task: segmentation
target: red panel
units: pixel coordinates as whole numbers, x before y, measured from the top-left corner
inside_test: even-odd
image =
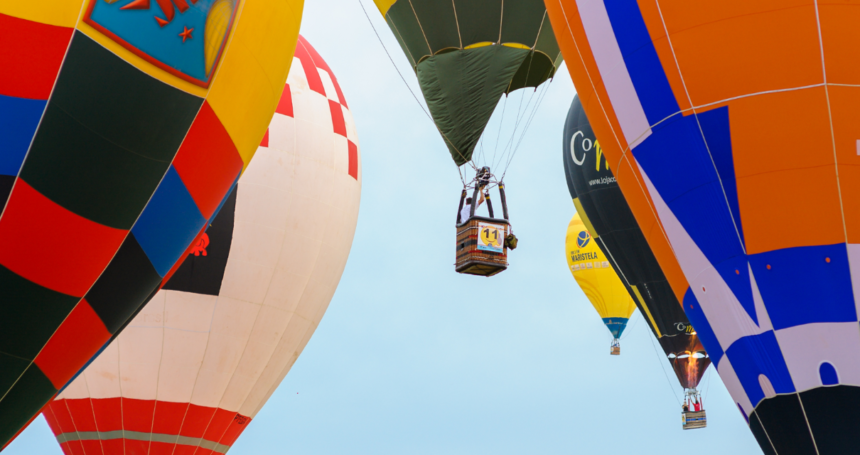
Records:
[[[66,442],[67,448],[68,448],[70,453],[74,455],[86,455],[80,441],[71,441],[67,443]]]
[[[105,455],[115,455],[124,454],[125,447],[124,443],[125,439],[114,439],[108,440],[101,441],[102,448]]]
[[[123,429],[126,430],[147,433],[152,432],[153,422],[153,417],[155,405],[155,400],[145,400],[126,398],[122,398],[122,407]]]
[[[358,156],[357,145],[352,142],[353,141],[348,141],[348,174],[357,180],[358,170]]]
[[[155,414],[152,432],[160,434],[169,434],[174,435],[179,434],[189,405],[185,403],[168,402],[162,401],[157,401],[155,407]]]
[[[269,145],[269,130],[268,127],[261,141],[260,146],[263,147],[268,147]]]
[[[294,117],[294,113],[291,92],[289,84],[285,84],[285,88],[282,94],[275,112],[289,117]]]
[[[0,72],[0,95],[32,99],[47,100],[51,92],[74,29],[44,24],[0,14],[0,46],[3,50],[2,55],[3,68]]]
[[[244,164],[230,136],[208,103],[205,100],[198,114],[177,154],[173,164],[197,205],[205,219],[209,219],[241,171]]]
[[[123,429],[122,414],[122,409],[121,398],[117,397],[115,398],[91,399],[91,402],[98,430],[102,432],[115,431]]]
[[[204,434],[203,438],[210,441],[219,441],[224,434],[230,424],[233,420],[237,413],[218,408],[210,422]]]
[[[188,409],[179,434],[183,436],[194,437],[198,438],[202,437],[212,418],[215,412],[215,408],[204,407],[192,404],[190,404]]]
[[[338,82],[334,74],[325,61],[305,38],[300,35],[299,38],[299,43],[301,43],[311,56],[316,66],[327,71],[331,78],[340,102],[346,107],[348,107]]]
[[[108,264],[126,236],[127,231],[112,228],[98,224],[71,212],[51,201],[27,184],[23,179],[18,179],[0,222],[0,239],[4,239],[0,254],[0,263],[19,275],[42,286],[73,296],[83,296]]]
[[[66,400],[56,400],[51,403],[46,411],[52,414],[61,433],[76,431],[75,430],[74,424],[66,405]],[[55,432],[55,436],[59,434]]]
[[[80,441],[83,452],[86,455],[103,455],[103,449],[101,441],[97,440],[84,440]]]
[[[150,441],[145,441],[129,439],[124,439],[124,451],[121,455],[148,455],[149,450]],[[112,454],[106,454],[109,455],[114,455]]]
[[[56,436],[62,433],[61,427],[60,427],[58,422],[54,415],[52,407],[53,408],[55,405],[52,401],[43,412],[45,419],[51,429],[52,433]]]
[[[92,358],[111,336],[104,324],[85,299],[82,299],[66,318],[35,359],[36,364],[58,390],[63,387],[86,362]]]
[[[177,444],[173,453],[173,455],[196,455],[197,446],[191,446],[187,445]]]
[[[82,399],[66,399],[65,402],[74,423],[74,427],[76,431],[89,431],[87,432],[97,431],[92,408],[89,398],[84,398]]]
[[[330,110],[333,124],[333,131],[337,134],[339,134],[346,137],[346,131],[344,118],[341,104],[331,100],[328,100],[330,106]]]
[[[68,441],[64,443],[60,444],[62,450],[64,454],[65,455],[77,455],[73,450],[73,449]]]
[[[232,446],[241,434],[247,427],[252,418],[236,414],[229,426],[227,430],[218,442],[223,445]]]
[[[300,39],[296,48],[295,55],[301,62],[310,89],[325,96],[326,94],[322,81],[313,58],[307,49],[307,41]]]
[[[222,455],[219,453],[217,453],[212,450],[203,448],[201,446],[195,453],[195,455]]]
[[[160,442],[156,441],[151,441],[149,455],[174,455],[174,449],[177,444]]]

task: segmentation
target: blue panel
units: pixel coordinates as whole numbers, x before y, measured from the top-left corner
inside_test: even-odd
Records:
[[[161,277],[165,276],[200,231],[206,222],[172,164],[164,178],[131,231]]]
[[[728,105],[697,115],[702,131],[722,182],[725,195],[742,241],[744,238],[738,202],[737,186],[732,152]]]
[[[759,380],[759,375],[764,374],[772,385],[776,393],[791,393],[796,391],[773,331],[768,331],[758,335],[744,337],[733,343],[728,349],[726,353],[738,378],[753,406],[757,405],[764,397]]]
[[[726,260],[716,265],[715,268],[729,287],[739,301],[742,307],[756,324],[759,324],[755,307],[753,296],[752,287],[749,275],[748,261],[746,255],[741,255]]]
[[[6,175],[17,176],[32,139],[35,133],[46,105],[46,101],[11,97],[0,95],[0,175]]]
[[[615,338],[618,338],[622,334],[626,327],[628,322],[628,318],[603,318],[604,323]]]
[[[857,322],[857,318],[852,289],[852,283],[845,244],[797,247],[750,255],[749,260],[755,274],[756,280],[771,321],[775,330],[816,322]],[[815,235],[811,230],[809,235]]]
[[[683,308],[698,337],[701,341],[704,347],[715,367],[718,367],[718,363],[723,357],[724,351],[705,316],[692,290],[688,288],[683,299]]]
[[[834,367],[829,362],[824,362],[820,367],[819,372],[823,385],[837,385],[839,381],[837,373]]]
[[[680,110],[654,46],[636,0],[615,0],[604,2],[611,24],[625,63],[649,123],[653,125]]]

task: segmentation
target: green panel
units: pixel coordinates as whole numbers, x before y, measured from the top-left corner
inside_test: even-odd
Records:
[[[502,21],[502,43],[518,43],[533,47],[537,41],[538,34],[546,13],[546,9],[543,0],[517,0],[504,2],[504,9]]]
[[[454,161],[459,166],[469,161],[475,147],[501,96],[505,91],[512,77],[531,51],[500,46],[486,46],[468,50],[452,52],[434,56],[420,63],[418,67],[418,79],[426,101],[435,122],[442,133]]]
[[[446,48],[461,48],[459,35],[457,25],[457,19],[454,12],[453,4],[450,2],[435,0],[427,1],[412,0],[411,4],[422,26],[423,36],[427,39],[434,54]]]
[[[31,365],[10,391],[0,401],[0,447],[2,447],[39,412],[44,405],[48,403],[57,392],[52,384],[36,365]]]
[[[31,361],[8,355],[0,352],[0,396],[1,396],[12,387],[31,362]]]
[[[459,0],[455,0],[454,3],[456,9],[457,17],[464,47],[473,44],[483,42],[498,42],[500,36],[501,16],[502,11],[501,6],[501,0],[471,0],[467,1]]]
[[[0,290],[2,294],[0,308],[0,351],[24,359],[34,359],[56,329],[71,311],[80,299],[53,291],[31,282],[0,265]],[[1,397],[5,389],[0,389]]]
[[[151,196],[167,169],[203,101],[167,85],[136,69],[83,34],[76,31],[43,118],[20,176],[42,194],[70,211],[101,224],[120,229],[130,228]]]
[[[385,19],[394,33],[405,47],[405,51],[410,58],[414,68],[423,56],[432,55],[422,32],[421,27],[413,11],[409,1],[400,0],[389,9]]]

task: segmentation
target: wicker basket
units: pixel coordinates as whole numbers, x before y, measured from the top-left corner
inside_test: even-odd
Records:
[[[491,276],[507,269],[507,249],[504,243],[504,239],[510,233],[510,226],[507,220],[474,216],[456,227],[456,257],[455,270],[460,273],[484,276]],[[481,231],[484,231],[485,240],[481,240]],[[494,241],[497,247],[486,245]],[[499,251],[491,251],[495,248]]]
[[[682,413],[683,423],[683,429],[685,430],[703,428],[707,427],[707,421],[705,409],[700,411],[689,411]]]

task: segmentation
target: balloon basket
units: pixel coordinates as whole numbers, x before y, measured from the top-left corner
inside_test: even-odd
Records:
[[[503,271],[508,267],[507,256],[507,249],[504,243],[505,237],[509,234],[510,226],[508,220],[474,216],[456,227],[456,257],[455,270],[459,273],[490,277]]]
[[[707,426],[707,421],[705,409],[700,411],[692,411],[682,412],[682,417],[683,429],[686,430],[704,428]]]
[[[614,338],[612,342],[610,348],[610,355],[620,355],[620,341],[618,338]]]

